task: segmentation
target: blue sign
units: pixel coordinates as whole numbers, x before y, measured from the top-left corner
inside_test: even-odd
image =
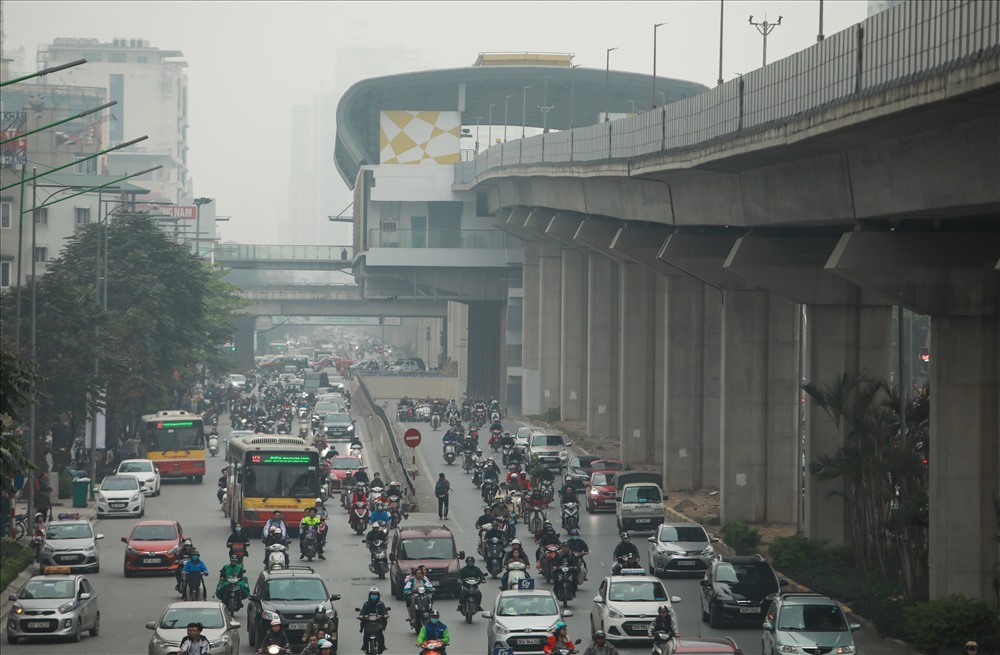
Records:
[[[535,590],[535,580],[530,578],[523,578],[518,581],[518,590]]]
[[[494,647],[491,655],[514,655],[514,652],[513,648],[505,647]]]

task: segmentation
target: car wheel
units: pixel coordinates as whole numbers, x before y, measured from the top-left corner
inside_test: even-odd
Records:
[[[70,637],[70,641],[75,643],[81,641],[82,637],[82,628],[81,621],[78,620],[76,624],[76,629]]]
[[[398,579],[395,586],[396,588],[396,599],[400,601],[405,600],[404,591],[403,587],[404,587],[402,579]]]
[[[133,572],[132,572],[126,568],[124,568],[123,570],[125,578],[130,578],[133,576]]]
[[[19,642],[19,638],[15,636],[14,636],[9,632],[8,631],[7,638],[7,642],[10,644],[15,645]]]
[[[586,512],[592,514],[594,510],[593,509],[589,503],[588,503],[586,507]]]
[[[91,572],[94,574],[96,574],[100,572],[100,565],[98,564],[93,567]]]
[[[716,605],[712,604],[710,607],[709,618],[709,622],[710,626],[714,629],[720,628],[722,624],[721,617]]]
[[[256,646],[255,630],[251,627],[252,621],[249,617],[249,612],[248,615],[248,631],[247,633],[250,646],[252,647]]]
[[[141,509],[137,516],[137,518],[143,518],[144,516],[144,509],[145,508]]]
[[[203,482],[203,477],[202,475],[198,475],[193,477],[196,484],[202,484]]]
[[[158,485],[154,493],[154,496],[159,497],[161,492],[161,490],[159,486]]]
[[[99,635],[100,627],[100,613],[98,613],[95,618],[94,624],[89,631],[89,635],[92,637],[96,637]]]
[[[594,635],[596,631],[594,626],[593,617],[591,616],[589,617],[590,629],[590,635],[592,640],[594,639]]]

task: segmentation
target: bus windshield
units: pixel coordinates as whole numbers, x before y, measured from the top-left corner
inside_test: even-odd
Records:
[[[200,421],[153,421],[148,423],[145,444],[147,452],[160,452],[198,450],[205,449],[203,427]]]
[[[243,482],[243,496],[248,497],[275,498],[292,498],[315,497],[319,495],[319,479],[317,462],[312,457],[312,461],[296,462],[280,462],[278,456],[272,454],[269,461],[251,462],[250,459],[259,456],[251,453],[246,464]],[[282,457],[287,460],[293,457]],[[299,458],[297,453],[294,458]]]

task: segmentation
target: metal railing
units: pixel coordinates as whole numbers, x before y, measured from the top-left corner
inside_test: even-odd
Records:
[[[387,231],[377,228],[371,228],[368,233],[367,248],[446,248],[469,249],[508,249],[521,247],[520,240],[506,233],[493,229],[452,230],[448,229],[398,230]]]
[[[455,167],[455,184],[468,184],[487,171],[507,166],[632,158],[656,152],[693,147],[711,141],[734,137],[746,131],[786,122],[794,117],[888,87],[909,82],[960,65],[996,58],[1000,50],[1000,3],[975,0],[955,2],[905,2],[877,14],[802,51],[692,97],[632,117],[580,128],[509,141],[479,152],[474,167],[465,163]]]
[[[221,243],[215,245],[214,256],[216,260],[292,261],[352,261],[354,257],[354,247],[349,245],[275,245],[229,244]]]
[[[400,451],[392,424],[392,420],[388,415],[383,407],[375,402],[365,384],[363,377],[369,373],[366,371],[357,375],[358,387],[362,393],[365,401],[382,424],[385,431],[386,439],[392,451],[392,455],[384,452],[383,457],[384,472],[392,479],[405,481],[411,506],[411,511],[416,511],[416,492],[414,484]]]

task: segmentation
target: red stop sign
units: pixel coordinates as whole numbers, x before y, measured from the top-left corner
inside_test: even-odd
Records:
[[[404,443],[411,448],[417,447],[421,441],[421,435],[418,429],[414,428],[408,428],[404,434]]]

